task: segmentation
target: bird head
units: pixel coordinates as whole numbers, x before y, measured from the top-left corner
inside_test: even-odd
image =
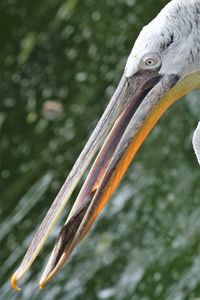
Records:
[[[140,66],[145,66],[151,68],[151,66],[158,64],[160,65],[160,74],[177,74],[181,78],[194,72],[200,70],[200,37],[199,33],[200,29],[200,5],[199,1],[174,0],[170,3],[147,25],[143,28],[138,37],[128,58],[127,63],[125,68],[126,76],[130,77],[142,67]]]

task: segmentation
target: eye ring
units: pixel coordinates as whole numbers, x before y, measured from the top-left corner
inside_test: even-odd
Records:
[[[155,65],[156,64],[156,60],[155,62],[154,58],[148,58],[144,61],[145,65],[150,66]]]
[[[150,53],[146,54],[142,57],[139,65],[139,69],[148,70],[153,70],[157,71],[160,70],[162,63],[160,55],[157,53]]]

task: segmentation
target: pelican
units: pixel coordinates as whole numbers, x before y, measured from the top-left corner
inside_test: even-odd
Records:
[[[19,289],[17,285],[38,255],[76,186],[92,161],[92,166],[65,223],[59,234],[49,260],[39,283],[40,288],[44,287],[55,274],[62,268],[69,256],[90,229],[99,214],[108,201],[120,182],[135,154],[164,112],[176,101],[191,91],[200,87],[200,0],[171,0],[151,22],[142,29],[127,60],[124,71],[118,86],[107,107],[96,127],[78,158],[35,235],[19,267],[11,278],[11,284],[13,288]],[[200,164],[200,124],[198,124],[193,140],[193,146]]]

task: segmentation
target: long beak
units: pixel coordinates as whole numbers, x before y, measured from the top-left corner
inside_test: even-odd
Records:
[[[59,217],[74,189],[96,153],[99,152],[77,198],[65,224],[60,233],[50,258],[40,281],[40,287],[43,288],[46,284],[61,268],[64,264],[76,245],[79,243],[89,230],[102,209],[110,198],[117,187],[128,167],[138,149],[163,113],[173,101],[166,101],[165,96],[179,80],[178,76],[173,74],[164,76],[155,71],[146,71],[138,72],[130,78],[123,75],[118,87],[98,124],[78,159],[60,191],[49,210],[33,240],[21,264],[17,270],[13,275],[11,281],[12,287],[18,289],[17,283],[24,275],[34,261],[46,240],[52,228]]]

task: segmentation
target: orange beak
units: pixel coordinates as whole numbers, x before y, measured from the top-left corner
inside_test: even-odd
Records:
[[[99,214],[108,201],[120,182],[135,154],[148,135],[151,130],[162,115],[169,106],[176,99],[172,96],[170,101],[164,97],[178,81],[179,77],[173,74],[169,75],[161,75],[156,71],[146,71],[139,71],[131,77],[127,78],[123,75],[117,89],[103,115],[65,182],[43,221],[30,246],[21,264],[12,277],[11,282],[13,287],[17,289],[17,283],[23,276],[29,268],[43,246],[51,230],[64,208],[70,196],[95,154],[99,151],[65,224],[60,232],[54,248],[39,284],[42,289],[52,277],[60,270],[75,247],[83,238],[90,229]]]

